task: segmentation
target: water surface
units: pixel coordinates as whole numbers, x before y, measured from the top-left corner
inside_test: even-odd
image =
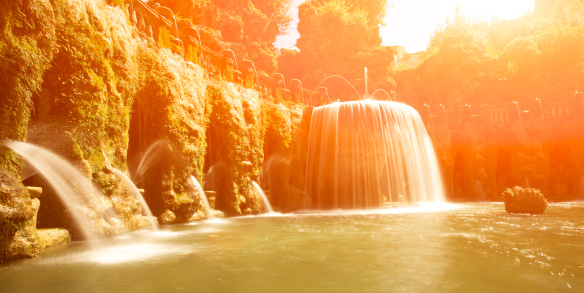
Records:
[[[160,231],[139,231],[106,241],[93,250],[82,243],[74,243],[50,249],[38,258],[13,262],[0,267],[0,292],[584,292],[584,203],[551,204],[544,215],[506,215],[502,204],[479,204],[390,208],[385,210],[281,215],[219,219],[181,225],[161,227]]]

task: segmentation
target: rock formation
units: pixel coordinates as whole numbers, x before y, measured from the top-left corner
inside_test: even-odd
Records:
[[[530,188],[522,188],[517,186],[512,188],[507,188],[505,192],[502,193],[503,200],[505,204],[505,210],[510,213],[530,213],[534,214],[539,213],[543,213],[547,207],[547,200],[543,195],[538,189]]]

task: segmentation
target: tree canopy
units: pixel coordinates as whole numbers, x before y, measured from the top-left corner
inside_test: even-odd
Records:
[[[332,75],[339,75],[349,80],[355,86],[359,88],[360,94],[364,93],[363,69],[368,66],[371,79],[377,82],[370,87],[381,87],[389,91],[393,89],[393,83],[387,80],[390,65],[393,60],[393,49],[381,46],[381,38],[379,34],[379,26],[382,22],[387,6],[387,1],[352,1],[338,0],[316,1],[312,0],[299,5],[299,17],[298,30],[300,37],[297,41],[296,46],[300,51],[283,50],[278,62],[279,70],[286,76],[301,79],[306,88],[314,88],[325,78]],[[323,85],[328,87],[329,94],[340,99],[356,99],[355,94],[346,83],[337,79]]]
[[[230,43],[243,44],[246,52],[238,52],[247,54],[247,58],[255,62],[258,70],[271,72],[275,69],[276,61],[276,49],[273,45],[277,37],[285,32],[291,20],[289,13],[291,0],[155,0],[154,2],[169,8],[175,12],[180,21],[188,25],[193,24],[221,31],[222,40]]]
[[[580,1],[563,0],[559,1],[538,1],[538,7],[549,7],[510,21],[494,21],[490,24],[472,22],[457,9],[453,20],[436,30],[428,46],[428,58],[415,69],[395,72],[393,76],[398,84],[397,92],[401,99],[417,103],[442,103],[447,104],[482,103],[507,103],[513,101],[532,101],[536,98],[543,98],[549,100],[569,98],[575,90],[584,91],[582,64],[584,60],[584,3]]]

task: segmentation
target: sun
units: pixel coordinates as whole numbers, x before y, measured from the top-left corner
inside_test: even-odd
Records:
[[[535,0],[492,0],[488,1],[480,0],[411,0],[407,1],[399,0],[389,0],[389,10],[386,16],[385,21],[386,26],[380,28],[381,33],[384,45],[397,45],[404,46],[409,53],[425,50],[429,40],[436,27],[445,22],[448,18],[453,16],[456,6],[460,4],[463,13],[475,21],[490,21],[497,17],[500,20],[509,20],[517,18],[534,9],[535,4]]]
[[[488,1],[476,0],[460,0],[462,7],[464,13],[472,18],[477,17],[482,20],[489,21],[496,17],[502,20],[508,20],[517,18],[523,15],[528,11],[533,9],[535,4],[535,0],[492,0]]]

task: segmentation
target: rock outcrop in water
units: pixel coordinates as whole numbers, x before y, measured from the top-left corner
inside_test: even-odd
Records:
[[[17,179],[4,169],[0,168],[0,263],[13,259],[34,257],[41,253],[45,247],[53,246],[62,243],[69,242],[71,239],[67,230],[61,229],[53,229],[37,230],[37,214],[39,210],[40,204],[39,198],[42,192],[41,188],[26,188]]]
[[[517,186],[512,188],[507,188],[505,192],[502,193],[503,200],[505,204],[505,210],[510,213],[543,213],[547,207],[547,200],[544,196],[538,189],[530,188],[522,188]]]
[[[0,167],[0,263],[8,260],[25,257],[33,257],[41,253],[42,247],[36,234],[36,228],[31,230],[29,224],[36,216],[39,206],[39,199],[31,199],[25,187],[13,176],[5,170]]]

